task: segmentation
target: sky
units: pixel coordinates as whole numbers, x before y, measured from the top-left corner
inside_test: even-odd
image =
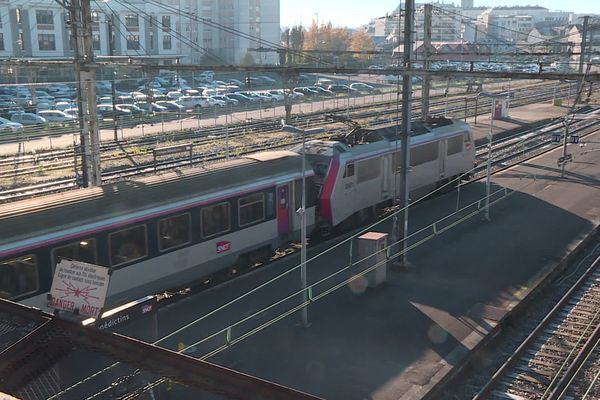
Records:
[[[396,8],[400,0],[280,0],[282,26],[290,26],[301,23],[305,26],[310,25],[312,21],[318,19],[319,24],[325,21],[331,21],[334,26],[342,26],[355,27],[367,23],[371,19],[383,16]],[[480,6],[539,5],[552,10],[572,11],[578,13],[593,13],[600,14],[600,0],[574,0],[570,1],[560,0],[474,0],[474,6]],[[446,0],[445,3],[452,3],[452,0]],[[425,1],[416,0],[417,4]],[[454,0],[455,3],[460,3],[460,0]]]

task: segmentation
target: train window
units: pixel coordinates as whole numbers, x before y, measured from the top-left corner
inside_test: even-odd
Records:
[[[4,261],[0,263],[0,298],[12,299],[25,294],[36,292],[39,287],[38,275],[36,258],[33,254]]]
[[[147,246],[146,225],[140,225],[134,227],[115,232],[109,235],[109,245],[111,261],[111,266],[116,266],[140,259],[147,255]]]
[[[353,162],[352,164],[350,164],[346,165],[346,168],[344,174],[344,178],[351,177],[353,177],[355,173],[355,166]]]
[[[230,230],[230,208],[229,203],[225,202],[202,208],[201,213],[201,217],[202,237],[205,238],[213,236]]]
[[[427,162],[435,161],[438,157],[439,142],[435,142],[411,148],[410,163],[413,166],[421,165]]]
[[[469,134],[468,132],[463,134],[463,141],[466,143],[471,141],[471,137],[470,132]]]
[[[159,250],[163,251],[186,244],[191,242],[191,217],[189,213],[182,214],[159,220],[158,226],[159,244]]]
[[[447,155],[452,155],[457,154],[462,152],[463,146],[463,141],[461,136],[458,136],[450,138],[447,141]]]
[[[271,219],[275,217],[276,213],[275,206],[275,193],[272,191],[267,192],[266,207],[267,218]]]
[[[81,261],[94,264],[97,262],[96,249],[96,243],[95,239],[90,238],[52,249],[52,255],[53,267],[55,267],[62,258]]]
[[[374,179],[380,176],[380,165],[381,163],[380,158],[375,158],[363,161],[358,163],[357,179],[357,183],[359,183],[373,179]]]
[[[250,195],[243,197],[238,200],[239,210],[239,226],[241,227],[264,220],[264,193],[255,193]]]

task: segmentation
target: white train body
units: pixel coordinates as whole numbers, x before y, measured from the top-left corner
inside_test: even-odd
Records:
[[[336,227],[357,212],[388,202],[399,196],[399,188],[401,180],[400,159],[400,142],[393,139],[397,137],[394,126],[375,130],[362,132],[363,137],[369,136],[380,140],[351,145],[338,141],[324,141],[316,140],[307,142],[307,154],[318,177],[318,182],[321,186],[319,192],[319,213],[323,222],[332,227]],[[409,185],[411,196],[419,196],[426,193],[452,178],[472,170],[475,159],[475,149],[469,125],[459,121],[443,120],[451,123],[431,128],[423,127],[410,137],[410,160]]]

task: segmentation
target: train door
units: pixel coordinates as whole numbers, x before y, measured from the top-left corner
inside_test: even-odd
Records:
[[[287,237],[289,234],[291,229],[290,222],[290,184],[286,184],[277,187],[277,215],[278,233],[280,237]]]
[[[438,153],[439,167],[439,178],[441,179],[445,178],[446,164],[446,142],[445,140],[441,140],[437,143],[439,143],[438,149],[439,149]]]
[[[391,168],[389,158],[391,156],[387,155],[382,158],[382,172],[381,176],[382,182],[382,199],[386,199],[389,194],[390,180],[390,172]]]

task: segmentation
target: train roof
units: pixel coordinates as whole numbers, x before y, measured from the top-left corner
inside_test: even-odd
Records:
[[[401,126],[396,124],[390,124],[373,128],[365,128],[357,126],[345,134],[333,136],[330,140],[311,140],[306,142],[306,148],[307,154],[326,156],[330,157],[335,154],[368,152],[378,148],[386,148],[393,142],[395,143],[399,137]],[[470,125],[462,121],[449,119],[442,117],[431,118],[426,122],[416,121],[411,123],[411,144],[415,144],[424,143],[444,137],[453,136],[470,130]],[[298,145],[295,149],[298,153],[302,151],[302,146]]]
[[[110,217],[127,216],[137,212],[161,206],[167,206],[192,198],[236,188],[243,185],[275,180],[279,177],[301,172],[301,157],[296,153],[288,151],[278,151],[255,154],[231,160],[198,167],[164,173],[112,183],[108,183],[98,187],[74,190],[0,205],[0,223],[3,227],[0,233],[0,246],[21,239],[29,238],[34,234],[56,231],[58,226],[62,229],[74,228],[84,223],[98,222]]]

